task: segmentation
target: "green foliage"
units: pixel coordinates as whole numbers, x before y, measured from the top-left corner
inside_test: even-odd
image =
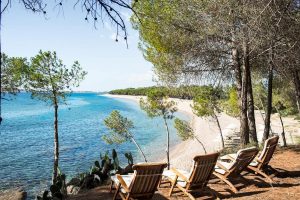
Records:
[[[141,148],[134,138],[130,130],[134,128],[133,122],[127,118],[122,116],[119,112],[115,110],[110,113],[112,114],[105,119],[104,120],[104,124],[109,128],[110,132],[109,134],[102,135],[102,139],[109,144],[114,144],[112,143],[120,144],[127,141],[133,142],[142,155],[146,163],[147,161],[146,157]],[[114,152],[113,150],[113,154],[114,156]]]
[[[194,133],[192,128],[189,123],[190,122],[188,122],[184,120],[178,119],[180,118],[175,118],[174,123],[174,127],[175,127],[177,131],[177,135],[181,138],[181,140],[185,141],[189,139],[194,139]]]
[[[177,135],[179,136],[181,140],[185,141],[189,139],[194,139],[201,145],[203,149],[205,154],[207,153],[206,149],[204,145],[195,135],[193,129],[187,121],[179,119],[180,118],[175,118],[174,123],[174,125],[177,131]]]
[[[157,90],[153,90],[148,93],[145,101],[142,97],[140,100],[140,108],[145,111],[150,118],[158,117],[162,117],[163,120],[165,125],[167,137],[167,142],[166,147],[167,145],[166,151],[167,157],[168,169],[170,168],[169,149],[170,137],[170,133],[167,121],[168,119],[172,119],[174,118],[174,114],[177,110],[175,101],[169,100],[164,91]]]
[[[94,187],[100,184],[106,184],[106,182],[110,176],[116,174],[116,173],[121,174],[133,173],[132,167],[133,163],[132,153],[128,152],[124,154],[125,156],[128,160],[128,164],[129,165],[124,168],[121,167],[120,164],[117,152],[115,149],[112,149],[111,154],[109,150],[108,150],[103,154],[100,153],[100,161],[95,161],[93,167],[92,165],[90,169],[88,172],[80,173],[76,175],[76,181],[72,181],[73,179],[67,184],[70,185],[75,185],[81,188],[89,188]],[[95,177],[95,175],[99,177],[101,181],[100,182],[96,181],[91,184],[87,184],[91,177]]]
[[[220,100],[223,94],[223,91],[219,88],[214,88],[211,86],[207,86],[205,89],[198,93],[196,97],[193,100],[193,104],[192,109],[193,107],[193,112],[198,116],[204,117],[213,116],[215,115],[215,112],[220,112]]]
[[[95,174],[99,176],[102,180],[107,178],[108,177],[108,173],[110,173],[110,171],[115,170],[115,171],[119,170],[120,166],[120,165],[117,153],[115,149],[112,149],[111,157],[110,158],[109,151],[106,151],[104,155],[100,154],[100,163],[99,161],[95,161],[93,166],[91,168],[89,174]]]
[[[237,91],[235,87],[229,87],[231,88],[227,89],[227,92],[226,92],[228,96],[227,99],[223,100],[221,104],[222,107],[227,114],[234,117],[238,117],[240,113],[238,102],[238,96]]]
[[[118,89],[110,91],[109,94],[125,95],[142,96],[147,96],[147,94],[152,93],[156,91],[160,91],[164,93],[167,96],[171,98],[189,99],[193,99],[200,92],[206,88],[208,86],[200,86],[193,85],[189,86],[169,87],[158,86],[146,87],[134,88]]]
[[[111,113],[104,121],[105,126],[110,130],[109,134],[106,134],[102,136],[102,139],[109,144],[114,144],[112,143],[120,144],[124,142],[129,141],[133,138],[132,137],[130,130],[134,128],[133,122],[127,118],[122,116],[119,111],[115,110],[111,112]]]
[[[100,155],[101,163],[101,168],[98,169],[101,171],[103,167],[107,165],[108,166],[112,166],[112,170],[113,169],[117,170],[119,167],[119,162],[116,151],[115,150],[114,148],[112,151],[112,157],[109,156],[109,151],[106,151],[103,157],[101,153]],[[113,161],[113,163],[110,162]]]
[[[118,155],[115,149],[112,149],[111,157],[109,154],[109,151],[106,151],[104,155],[100,154],[100,163],[97,161],[96,160],[94,167],[93,165],[92,169],[94,168],[96,169],[92,172],[95,174],[101,175],[99,176],[102,177],[101,173],[105,172],[109,174],[104,174],[107,175],[113,173],[110,171],[114,170],[115,172],[120,171],[120,164],[119,160]],[[130,165],[133,165],[133,158],[131,152],[128,152],[123,155],[127,158],[129,166]],[[100,165],[101,162],[101,167]],[[91,172],[90,174],[92,174]]]
[[[287,82],[282,80],[275,76],[274,80],[273,81],[273,85],[272,104],[273,108],[272,112],[277,112],[276,109],[280,112],[281,115],[285,116],[289,115],[293,115],[297,113],[297,106],[293,88],[288,84],[291,84]],[[263,82],[259,82],[255,84],[254,83],[253,87],[254,101],[257,109],[265,110],[264,109],[267,103],[267,88],[264,84]]]
[[[140,100],[140,105],[141,109],[145,111],[150,118],[158,117],[161,116],[165,119],[173,119],[174,115],[174,114],[177,110],[175,101],[170,101],[166,95],[165,92],[158,90],[154,90],[147,93],[147,97],[145,101],[142,97]]]
[[[273,82],[273,106],[275,107],[275,111],[281,112],[279,113],[284,116],[297,114],[298,110],[297,109],[296,99],[294,93],[295,93],[293,89],[289,84],[288,82],[281,80],[275,79]]]
[[[69,68],[66,67],[61,60],[57,57],[56,52],[46,52],[40,51],[38,55],[37,55],[31,59],[31,64],[28,69],[26,73],[26,82],[25,87],[26,91],[30,92],[33,98],[34,98],[50,103],[50,104],[65,103],[67,95],[72,91],[72,87],[78,87],[80,82],[82,81],[87,73],[81,69],[79,62],[75,61],[73,65]]]
[[[1,67],[2,71],[1,78],[1,87],[2,95],[11,94],[15,95],[19,92],[21,87],[24,83],[24,75],[28,67],[28,64],[26,59],[25,58],[15,57],[8,57],[6,54],[2,53],[1,56]]]
[[[253,91],[254,101],[256,108],[263,110],[265,109],[265,107],[267,100],[267,88],[263,83],[263,82],[259,81],[261,82],[255,83],[253,85]]]

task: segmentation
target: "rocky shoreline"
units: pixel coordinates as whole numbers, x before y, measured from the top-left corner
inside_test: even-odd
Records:
[[[14,188],[16,189],[12,189],[1,191],[0,192],[0,200],[26,200],[27,198],[27,192],[22,189],[18,188]]]

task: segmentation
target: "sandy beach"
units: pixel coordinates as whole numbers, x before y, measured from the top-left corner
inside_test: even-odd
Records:
[[[219,131],[215,121],[210,118],[203,118],[196,116],[193,112],[191,106],[193,101],[189,100],[175,99],[172,98],[171,100],[175,101],[179,112],[188,115],[191,120],[191,124],[193,128],[196,135],[204,145],[208,153],[217,151],[221,149],[221,140]],[[195,140],[188,140],[171,147],[170,151],[171,165],[173,167],[189,170],[191,166],[192,162],[192,158],[196,155],[200,154],[204,154],[204,151],[200,144]],[[283,120],[286,135],[287,143],[290,144],[295,144],[300,137],[300,125],[298,121],[290,117],[284,117]],[[220,113],[219,116],[218,115],[224,138],[229,135],[233,134],[235,132],[239,132],[239,125],[240,127],[239,119],[230,116],[224,113]],[[261,140],[262,138],[264,127],[264,122],[261,113],[258,111],[255,112],[256,118],[256,124],[258,139]],[[271,120],[272,132],[276,134],[280,135],[282,131],[282,127],[279,119],[278,114],[273,114]],[[139,103],[140,98],[145,98],[141,96],[117,95],[106,94],[107,97],[134,101],[137,103]]]

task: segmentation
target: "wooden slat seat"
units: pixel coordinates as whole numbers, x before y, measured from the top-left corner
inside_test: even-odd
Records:
[[[134,173],[131,175],[121,175],[117,174],[116,176],[111,177],[112,183],[116,187],[116,191],[113,199],[115,200],[118,195],[124,200],[135,199],[133,198],[151,199],[157,189],[159,183],[160,183],[162,175],[164,169],[168,165],[165,163],[144,163],[138,164],[133,166]]]
[[[246,169],[247,169],[247,167],[253,160],[258,153],[258,149],[255,147],[252,147],[240,150],[239,150],[235,159],[232,159],[232,162],[228,163],[220,161],[218,161],[216,165],[215,170],[213,174],[228,185],[229,185],[234,193],[238,192],[237,188],[231,183],[230,179],[234,177],[240,176],[240,173]]]
[[[174,168],[170,170],[164,171],[163,175],[166,176],[171,182],[172,184],[169,194],[170,197],[175,187],[179,188],[182,192],[186,194],[189,198],[193,200],[195,199],[193,195],[190,193],[198,191],[203,191],[207,190],[208,191],[215,197],[217,196],[215,194],[207,185],[215,166],[217,160],[219,155],[219,153],[214,153],[212,154],[211,154],[195,156],[193,160],[193,164],[191,169],[190,172],[185,171],[183,170],[179,170]]]

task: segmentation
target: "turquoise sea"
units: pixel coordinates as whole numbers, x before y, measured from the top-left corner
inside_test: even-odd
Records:
[[[81,172],[89,171],[95,160],[99,160],[100,154],[113,148],[117,150],[121,162],[125,163],[123,153],[129,151],[133,153],[135,162],[142,161],[141,157],[132,143],[126,143],[116,146],[108,145],[101,140],[101,135],[107,131],[103,123],[103,119],[109,115],[112,110],[118,110],[125,116],[132,120],[135,126],[134,132],[136,140],[140,143],[150,161],[155,161],[156,158],[165,156],[165,142],[166,140],[165,131],[161,118],[151,119],[139,108],[138,103],[128,100],[124,100],[102,96],[96,93],[74,93],[68,99],[68,105],[63,105],[59,107],[59,115],[60,169],[69,178]],[[53,160],[53,109],[45,103],[30,98],[30,94],[26,93],[21,93],[9,101],[3,101],[3,121],[0,127],[0,190],[4,190],[19,187],[24,188],[28,193],[29,199],[34,199],[36,195],[40,193],[50,185]],[[180,142],[176,135],[174,128],[171,128],[171,145]],[[173,121],[168,123],[173,127]]]

